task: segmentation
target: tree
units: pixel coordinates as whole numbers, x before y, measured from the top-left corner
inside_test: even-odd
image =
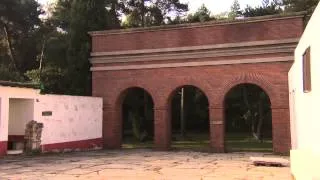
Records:
[[[244,9],[243,14],[246,17],[262,16],[267,15],[279,14],[283,12],[282,7],[281,9],[282,4],[277,0],[273,0],[270,4],[269,1],[270,0],[263,0],[262,5],[263,6],[253,7],[248,6]]]
[[[283,4],[285,7],[285,11],[289,12],[293,12],[306,11],[311,14],[319,2],[319,0],[283,0]]]
[[[107,29],[106,15],[107,16],[106,8],[104,0],[73,0],[71,10],[71,19],[69,31],[69,45],[67,54],[68,70],[68,75],[71,79],[70,80],[70,85],[67,93],[81,95],[91,95],[91,75],[89,70],[90,66],[88,59],[90,54],[90,39],[88,35],[89,30],[90,31],[102,30]]]
[[[234,19],[242,14],[241,12],[240,5],[238,1],[239,0],[234,0],[234,1],[230,9],[230,11],[228,15],[229,20],[230,19]]]
[[[164,24],[169,20],[170,22],[171,14],[180,15],[188,10],[188,5],[180,2],[179,0],[157,0],[153,1],[149,0],[130,0],[126,1],[122,0],[120,1],[122,12],[126,15],[126,19],[122,26],[129,27],[136,27],[155,26],[159,25]]]
[[[187,18],[188,22],[202,22],[209,21],[213,19],[215,19],[210,16],[211,13],[203,3],[202,6],[193,14],[189,14]]]
[[[43,40],[38,44],[42,46],[41,52],[38,56],[37,61],[39,63],[38,67],[32,70],[27,71],[25,74],[29,79],[35,83],[41,84],[42,90],[41,88],[41,93],[45,93],[64,94],[66,91],[69,83],[67,81],[67,67],[66,69],[67,61],[67,56],[66,58],[68,46],[67,44],[68,42],[68,35],[60,32],[56,30],[56,29],[46,22],[45,21],[41,27]]]
[[[73,1],[74,0],[58,0],[54,6],[54,8],[52,12],[52,17],[51,15],[50,19],[55,27],[60,28],[64,31],[68,31],[70,26],[71,20],[71,8]]]
[[[120,29],[120,19],[119,19],[121,7],[122,7],[121,4],[119,4],[118,0],[106,0],[107,16],[106,15],[107,21],[107,25],[109,29]]]
[[[7,65],[10,70],[15,72],[21,74],[28,69],[31,69],[36,66],[35,60],[38,52],[37,46],[30,46],[30,44],[37,44],[37,33],[39,29],[39,26],[41,23],[39,16],[42,12],[39,7],[39,4],[34,0],[17,0],[13,1],[9,0],[2,0],[0,3],[0,15],[1,13],[0,22],[0,28],[1,39],[3,48],[8,49],[1,55],[1,59],[2,58],[8,59],[1,62],[3,65]],[[3,64],[4,63],[9,63],[7,64]]]

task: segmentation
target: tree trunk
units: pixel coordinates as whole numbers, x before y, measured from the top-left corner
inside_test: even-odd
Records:
[[[150,120],[148,118],[148,95],[146,91],[144,91],[143,94],[144,108],[143,106],[144,116],[143,114],[144,118],[143,117],[144,121],[144,123],[143,121],[144,127],[145,129],[143,130],[147,130],[147,126],[145,126],[149,123],[146,121]]]
[[[41,83],[41,76],[43,67],[43,63],[44,53],[46,43],[46,39],[45,37],[42,45],[40,60],[39,65],[39,79]]]
[[[111,24],[112,25],[111,28],[114,29],[120,28],[120,26],[118,22],[117,15],[117,2],[118,4],[117,0],[113,0],[111,3],[111,17],[112,15],[111,20],[112,21]]]
[[[181,88],[181,99],[180,103],[181,107],[180,112],[180,120],[181,130],[180,128],[181,132],[181,137],[184,138],[185,138],[185,123],[184,108],[184,88]]]
[[[144,27],[146,26],[145,19],[145,7],[144,0],[141,0],[140,4],[141,2],[141,8],[140,6],[141,10],[141,26]]]
[[[19,72],[17,68],[15,57],[14,52],[12,45],[11,39],[8,32],[8,29],[5,23],[4,26],[4,31],[8,47],[8,50],[9,54],[13,67],[15,71]]]
[[[255,127],[254,118],[252,116],[252,110],[249,102],[247,88],[244,84],[244,88],[243,86],[242,91],[244,103],[247,108],[247,115],[248,115],[247,117],[251,123],[251,132],[254,137],[255,135]]]
[[[257,127],[257,133],[256,133],[258,138],[259,138],[260,141],[262,141],[262,128],[263,124],[264,114],[263,110],[264,110],[263,106],[263,102],[261,98],[259,100],[259,119]]]

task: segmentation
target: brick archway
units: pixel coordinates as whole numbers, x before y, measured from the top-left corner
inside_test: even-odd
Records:
[[[225,108],[224,103],[227,95],[230,90],[238,85],[245,84],[252,84],[257,86],[264,90],[268,96],[270,101],[272,112],[272,136],[274,140],[273,143],[273,152],[282,152],[286,149],[290,148],[291,144],[290,141],[290,137],[289,122],[285,121],[287,117],[285,110],[289,110],[280,106],[282,102],[279,98],[277,91],[278,88],[273,88],[272,83],[265,79],[263,75],[257,74],[245,73],[230,80],[225,82],[222,87],[219,91],[218,102],[213,109],[214,113],[218,113],[215,116],[213,128],[213,132],[216,132],[212,138],[214,142],[213,145],[214,149],[219,149],[219,151],[225,152]],[[286,139],[285,143],[280,142],[276,140],[280,138]],[[281,112],[285,112],[285,113],[281,116]],[[279,128],[279,125],[283,127],[283,129]]]
[[[116,149],[121,148],[122,142],[122,134],[123,129],[122,125],[123,123],[122,112],[122,108],[123,102],[125,98],[130,90],[130,89],[137,88],[142,90],[148,94],[151,98],[153,102],[154,106],[155,104],[154,96],[151,89],[146,88],[142,88],[142,86],[132,85],[133,86],[130,85],[127,87],[119,89],[118,93],[113,96],[109,96],[111,97],[108,102],[109,103],[104,103],[109,105],[108,106],[104,106],[104,115],[103,124],[103,131],[104,147],[107,148]]]
[[[208,108],[210,107],[210,99],[208,95],[210,91],[210,85],[206,83],[202,84],[198,82],[200,81],[190,81],[189,79],[188,83],[181,83],[184,85],[177,85],[170,89],[170,93],[168,93],[168,95],[166,99],[167,115],[168,130],[168,139],[167,139],[169,146],[167,147],[170,147],[172,139],[172,111],[171,113],[172,105],[172,101],[173,97],[177,92],[180,88],[187,87],[192,87],[197,89],[206,97],[208,104]],[[211,128],[210,123],[208,125],[209,127],[209,132],[211,135]],[[209,108],[208,111],[209,116],[210,114],[210,110]],[[209,117],[209,122],[210,122],[210,116]]]
[[[170,147],[170,96],[177,88],[183,85],[192,85],[202,90],[207,96],[209,103],[210,137],[211,148],[216,152],[224,152],[224,99],[226,94],[230,89],[238,84],[249,83],[257,85],[263,89],[269,96],[272,108],[274,152],[288,152],[291,148],[289,109],[288,72],[294,59],[293,53],[303,29],[303,15],[291,15],[293,16],[262,17],[231,22],[212,22],[205,24],[190,24],[173,26],[90,32],[92,39],[92,51],[90,60],[91,64],[93,96],[103,97],[104,107],[104,143],[106,148],[117,148],[121,146],[119,124],[121,98],[128,87],[141,87],[151,94],[154,104],[155,148],[166,150]]]

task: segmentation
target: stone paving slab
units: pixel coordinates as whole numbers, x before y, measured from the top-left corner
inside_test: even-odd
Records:
[[[26,156],[10,156],[0,159],[0,180],[25,180],[56,180],[64,179],[77,180],[85,179],[108,180],[120,179],[163,180],[194,180],[205,180],[267,180],[271,179],[280,180],[290,180],[290,171],[289,167],[255,167],[250,160],[251,156],[279,158],[289,159],[289,157],[282,157],[269,154],[255,153],[239,153],[217,154],[194,152],[158,152],[150,150],[132,150],[110,151],[100,150],[101,151],[67,153],[63,154],[52,154],[28,157]]]

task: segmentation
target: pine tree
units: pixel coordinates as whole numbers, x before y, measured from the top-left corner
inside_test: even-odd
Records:
[[[285,10],[291,12],[307,11],[308,13],[312,13],[315,8],[319,2],[319,0],[283,0],[283,4],[285,5]]]
[[[188,9],[188,5],[180,2],[180,0],[156,0],[152,1],[148,0],[121,0],[120,4],[122,8],[122,12],[126,15],[126,20],[123,25],[126,27],[136,27],[155,26],[160,25],[166,23],[167,20],[170,21],[170,14],[174,14],[179,16],[182,13],[186,12]]]
[[[242,14],[240,9],[240,5],[238,0],[234,0],[234,1],[230,9],[230,11],[228,17],[230,19],[234,19]]]
[[[90,44],[90,39],[88,35],[89,31],[103,30],[107,28],[107,14],[104,0],[73,0],[71,10],[71,19],[69,33],[70,38],[67,58],[68,62],[68,76],[70,79],[69,94],[84,95],[90,95],[91,91],[91,81],[90,64],[88,60],[91,45]]]

